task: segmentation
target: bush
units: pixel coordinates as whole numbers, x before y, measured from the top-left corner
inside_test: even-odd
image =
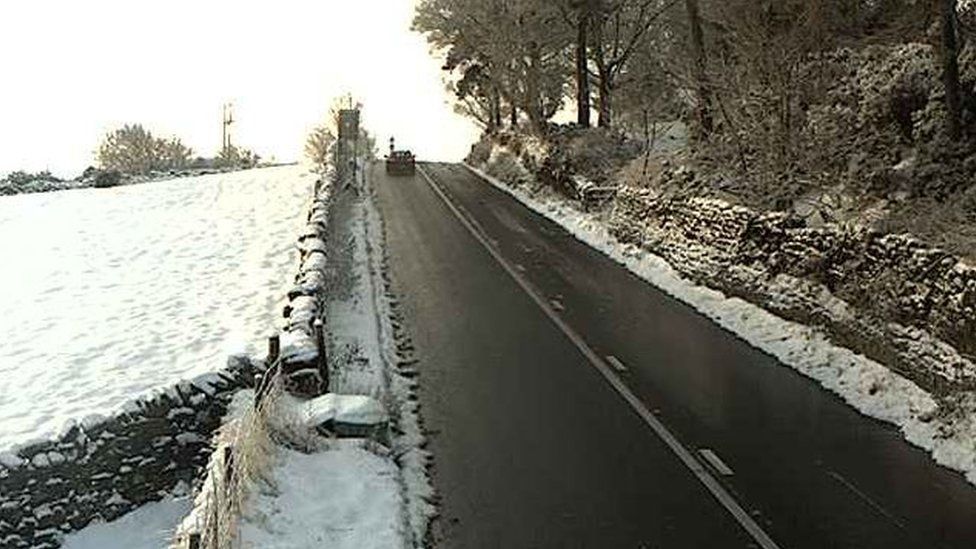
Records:
[[[232,145],[229,145],[223,149],[215,160],[216,166],[222,168],[252,168],[256,166],[260,160],[260,156],[250,150]]]
[[[66,188],[69,186],[66,182],[46,171],[35,173],[30,173],[22,171],[17,171],[9,174],[4,178],[0,180],[0,195],[10,195],[26,193],[44,192]]]
[[[144,175],[156,171],[168,171],[187,167],[193,154],[192,150],[184,145],[178,138],[162,139],[157,138],[139,124],[127,125],[105,135],[96,154],[98,163],[104,170],[116,170],[125,174]]]
[[[104,170],[96,173],[93,180],[93,186],[96,188],[105,188],[117,186],[121,183],[122,175],[118,170]]]

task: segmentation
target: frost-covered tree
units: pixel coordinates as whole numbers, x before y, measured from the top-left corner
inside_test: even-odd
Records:
[[[100,167],[106,170],[114,170],[129,174],[146,174],[152,171],[162,171],[186,168],[194,152],[178,138],[162,139],[154,137],[152,133],[139,124],[128,124],[107,134],[103,139],[96,153],[96,160]]]
[[[319,125],[314,128],[307,137],[304,150],[307,159],[317,166],[324,166],[328,163],[332,146],[335,141],[335,136],[331,129],[326,125]]]
[[[216,158],[216,166],[223,168],[254,168],[259,162],[261,157],[252,150],[236,146],[231,144],[224,148]]]
[[[130,174],[144,174],[148,173],[157,166],[159,148],[156,140],[149,131],[139,124],[127,124],[122,127],[107,134],[100,145],[97,152],[97,162],[105,170],[115,170]]]
[[[159,168],[165,170],[175,170],[184,169],[188,167],[195,151],[183,144],[179,138],[174,137],[167,140],[157,140],[157,159],[159,164]]]
[[[674,4],[675,0],[599,0],[591,10],[590,23],[591,30],[589,34],[591,45],[589,53],[595,72],[598,88],[598,125],[602,127],[612,127],[614,95],[620,79],[627,74],[630,62],[634,55],[649,38],[652,30],[659,23],[664,21],[663,17]]]
[[[435,50],[445,56],[445,68],[452,76],[450,84],[464,110],[470,113],[491,131],[507,118],[513,127],[519,124],[521,113],[526,116],[534,129],[541,130],[562,105],[566,97],[571,65],[567,52],[574,35],[562,21],[563,16],[557,2],[537,0],[421,0],[412,27],[425,34]]]

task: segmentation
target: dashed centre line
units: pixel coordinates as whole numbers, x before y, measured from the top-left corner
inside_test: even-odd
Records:
[[[628,369],[619,359],[612,355],[607,355],[606,359],[609,364],[614,367],[615,370],[619,372],[626,372]]]
[[[699,452],[703,459],[711,465],[716,472],[723,476],[734,476],[734,471],[712,450],[707,448],[703,448],[699,450]]]

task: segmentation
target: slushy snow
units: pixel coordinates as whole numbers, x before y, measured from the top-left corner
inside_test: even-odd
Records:
[[[222,368],[231,352],[257,352],[277,320],[298,256],[294,238],[302,230],[315,176],[293,166],[211,175],[108,189],[87,189],[0,198],[0,257],[5,258],[0,274],[0,326],[6,338],[0,349],[0,451],[56,435],[69,419],[93,421],[119,410],[127,401],[162,387]]]

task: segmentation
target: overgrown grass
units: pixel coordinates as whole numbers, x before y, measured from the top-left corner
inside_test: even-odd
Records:
[[[193,511],[182,523],[170,546],[174,549],[189,548],[189,537],[194,534],[199,535],[200,549],[227,549],[235,546],[240,534],[239,525],[251,493],[261,483],[269,483],[276,452],[276,426],[281,422],[278,417],[281,400],[285,398],[282,379],[276,376],[269,380],[269,389],[257,407],[244,398],[242,403],[236,401],[243,409],[229,411],[234,417],[219,429],[214,439],[214,451],[208,464],[207,475],[195,500]]]

